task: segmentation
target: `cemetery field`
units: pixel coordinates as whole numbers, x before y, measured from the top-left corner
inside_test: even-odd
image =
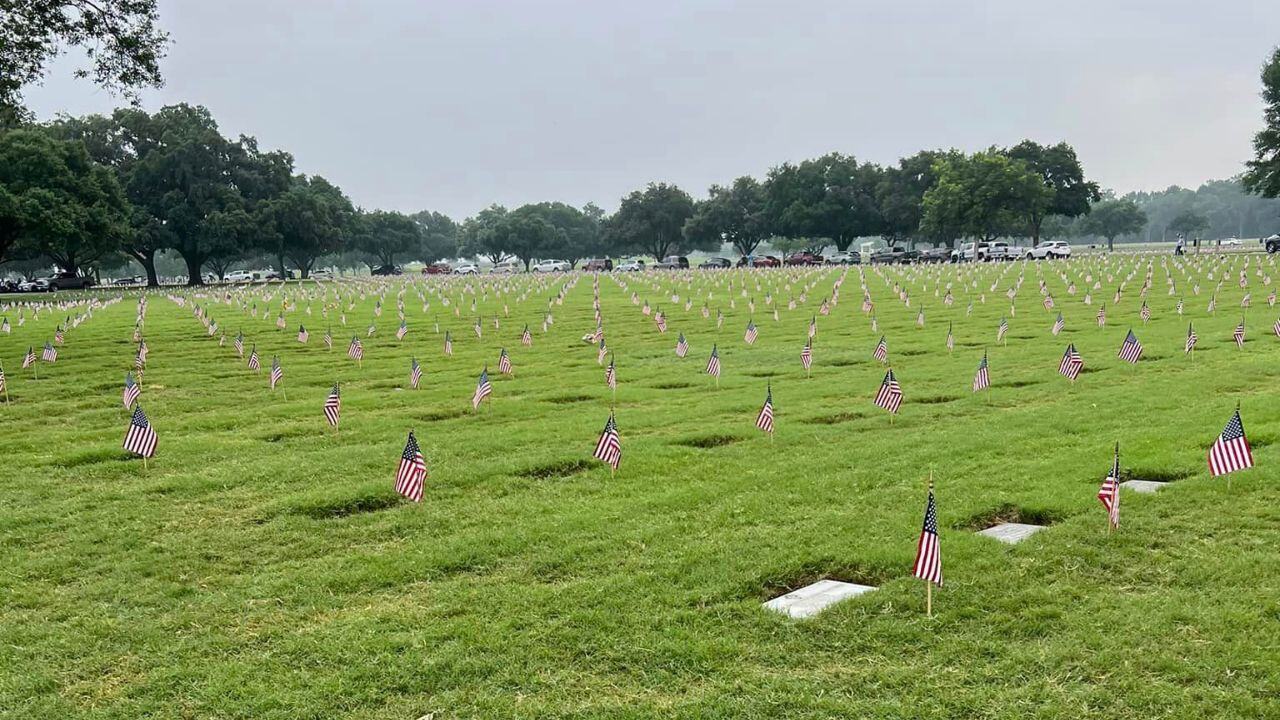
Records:
[[[1035,264],[764,270],[599,276],[604,335],[618,367],[616,401],[586,334],[594,330],[592,275],[390,279],[174,291],[150,293],[141,331],[149,349],[140,401],[160,439],[147,467],[120,447],[129,422],[120,391],[135,354],[136,290],[68,329],[57,361],[21,370],[21,357],[86,308],[3,309],[13,326],[0,342],[9,395],[0,424],[0,718],[711,718],[948,717],[1019,718],[1277,717],[1280,713],[1280,347],[1270,258],[1111,255]],[[824,577],[879,587],[804,621],[762,610],[761,603]],[[910,576],[931,472],[936,492],[945,585],[933,591],[933,618],[925,617],[925,586]],[[1258,467],[1211,479],[1204,458],[1238,403]],[[1118,441],[1124,478],[1167,482],[1156,494],[1122,493],[1121,527],[1112,535],[1096,495]],[[430,470],[422,504],[400,499],[392,484],[408,430],[415,430]],[[896,419],[871,403],[886,370],[871,354],[881,334],[904,397]],[[616,476],[591,453],[613,406],[624,452]],[[1049,526],[1016,546],[975,534],[1004,520]],[[1082,353],[1085,371],[1074,385],[1056,371],[1069,341]],[[334,381],[343,391],[340,431],[331,432],[320,411]],[[777,416],[773,439],[753,425],[770,386]],[[262,371],[250,371],[231,345],[236,332],[262,356]],[[1116,357],[1131,326],[1146,350],[1135,366]],[[470,406],[478,375],[487,364],[494,391],[478,412]],[[810,319],[817,317],[811,378],[799,363]],[[970,391],[984,349],[989,355],[991,390]],[[724,367],[718,384],[703,372],[714,342]],[[665,335],[642,310],[644,301],[667,315]],[[365,344],[361,365],[345,356],[353,333]],[[1193,357],[1182,352],[1190,321],[1201,338]],[[412,356],[423,365],[421,388],[407,388]],[[268,369],[279,355],[283,386],[268,388]],[[878,327],[862,312],[862,271]],[[1231,339],[1243,313],[1248,335],[1242,350]],[[511,378],[496,370],[504,346],[515,368]],[[1139,318],[1148,265],[1150,322]],[[396,340],[398,296],[410,331]],[[752,317],[760,330],[754,346],[742,339]],[[672,352],[681,332],[691,348],[683,360]],[[838,303],[818,311],[842,276]],[[1049,332],[1059,310],[1067,325],[1058,337]],[[219,323],[212,337],[193,310]],[[1057,307],[1042,307],[1041,280]]]

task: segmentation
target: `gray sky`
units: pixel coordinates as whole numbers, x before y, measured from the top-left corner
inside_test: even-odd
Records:
[[[620,196],[650,181],[672,181],[699,198],[708,185],[835,150],[883,164],[925,148],[950,147],[973,150],[1023,139],[1074,144],[1091,178],[1120,191],[1190,185],[1239,173],[1261,121],[1259,67],[1280,37],[1280,2],[1261,0],[1130,2],[995,0],[983,3],[897,2],[560,1],[392,0],[161,0],[162,21],[173,37],[164,89],[144,94],[146,108],[182,101],[209,106],[226,134],[254,134],[264,147],[292,151],[299,171],[326,175],[362,206],[403,210],[435,209],[460,219],[487,205],[554,200],[616,208]],[[74,60],[60,63],[44,85],[27,90],[28,103],[41,116],[109,111],[119,100],[70,75]]]

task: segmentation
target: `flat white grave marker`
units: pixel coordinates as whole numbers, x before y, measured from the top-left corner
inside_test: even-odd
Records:
[[[1154,493],[1164,487],[1167,483],[1150,481],[1133,480],[1121,482],[1121,487],[1141,493]]]
[[[1009,544],[1016,544],[1045,528],[1045,526],[1017,523],[1003,523],[981,531],[978,534],[987,536]]]
[[[808,618],[843,600],[875,590],[874,587],[831,580],[822,580],[762,604],[767,609],[782,613],[794,618]]]

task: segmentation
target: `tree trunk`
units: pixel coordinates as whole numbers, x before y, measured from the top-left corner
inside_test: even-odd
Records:
[[[1113,237],[1109,237],[1107,238],[1108,248],[1108,252],[1112,252],[1113,250]]]
[[[146,274],[148,287],[159,287],[158,276],[155,269],[155,262],[154,258],[157,250],[153,249],[132,249],[126,248],[125,253],[142,265]]]
[[[203,279],[201,275],[201,268],[204,263],[204,258],[197,254],[184,254],[183,257],[188,269],[188,286],[198,286],[203,284]]]

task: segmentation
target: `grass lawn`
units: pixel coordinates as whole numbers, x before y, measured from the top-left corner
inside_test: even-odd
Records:
[[[598,718],[1111,718],[1280,716],[1280,496],[1280,341],[1271,330],[1280,308],[1269,308],[1271,257],[1192,258],[1124,255],[1035,264],[866,268],[879,331],[861,311],[859,269],[849,270],[829,316],[818,315],[811,379],[798,361],[809,322],[844,271],[834,268],[600,276],[605,337],[618,362],[616,410],[624,454],[616,477],[590,455],[613,402],[594,348],[580,339],[594,328],[591,276],[389,280],[188,293],[185,306],[152,293],[142,330],[150,351],[140,400],[160,438],[148,468],[120,448],[129,418],[120,401],[124,374],[133,364],[136,291],[69,331],[57,362],[22,371],[21,356],[84,308],[7,315],[13,328],[0,342],[11,402],[0,407],[0,718]],[[761,610],[761,602],[823,577],[880,586],[804,622]],[[930,471],[935,474],[945,586],[933,592],[935,617],[924,617],[924,586],[910,575]],[[1204,456],[1238,402],[1258,466],[1225,479],[1210,479]],[[1125,478],[1169,481],[1157,495],[1123,494],[1121,530],[1110,536],[1096,492],[1119,440]],[[424,501],[416,506],[394,494],[394,468],[412,427],[431,468]],[[871,402],[886,369],[871,354],[882,333],[905,399],[895,422]],[[1000,518],[1051,525],[1016,547],[974,534]],[[320,409],[335,380],[343,387],[341,432],[329,432]],[[1086,370],[1073,387],[1056,369],[1068,341],[1082,352]],[[753,426],[771,384],[778,432],[772,440]],[[263,357],[261,373],[248,371],[230,341],[238,331]],[[1147,349],[1136,367],[1115,357],[1130,326]],[[470,398],[485,364],[495,384],[490,404],[473,413]],[[993,389],[974,395],[969,387],[985,348]],[[192,312],[203,306],[228,336],[222,348]],[[667,313],[670,331],[662,335],[631,296]],[[702,372],[714,342],[723,362],[719,387]],[[1147,266],[1152,266],[1149,324],[1138,319]],[[283,387],[270,391],[266,373],[275,354],[285,368]],[[397,342],[397,293],[402,290],[409,335]],[[366,345],[362,367],[344,353],[353,333]],[[407,389],[411,355],[424,366],[421,389]],[[1182,353],[1189,320],[1201,338],[1193,359]],[[1249,335],[1243,351],[1230,338],[1244,311]],[[753,298],[759,342],[742,342]],[[283,332],[274,327],[283,297],[295,303]],[[500,347],[511,353],[515,377],[496,372]],[[672,352],[681,331],[691,346],[684,360]],[[1010,322],[1006,345],[994,342],[1001,316]],[[1067,321],[1060,337],[1049,332],[1058,309]],[[1022,279],[1013,315],[1005,293]],[[1058,307],[1041,307],[1041,279]],[[455,341],[452,358],[441,352],[446,329]],[[1093,320],[1105,300],[1107,326]],[[527,322],[533,347],[518,341]],[[333,352],[320,340],[332,325]],[[1248,262],[1248,290],[1236,282]]]

